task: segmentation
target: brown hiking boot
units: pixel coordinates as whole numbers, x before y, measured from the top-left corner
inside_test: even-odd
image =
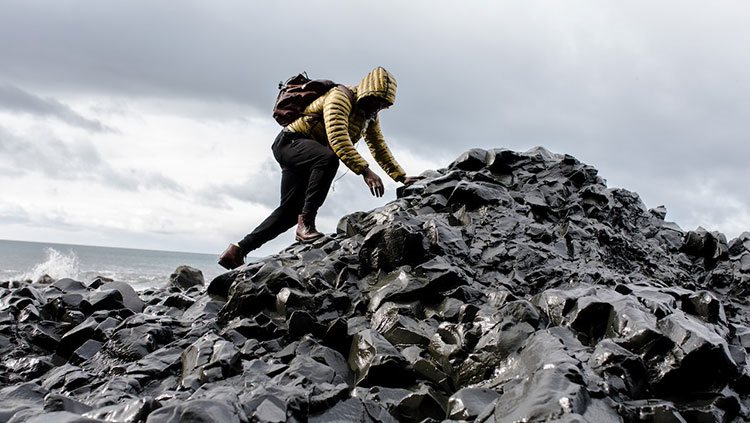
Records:
[[[310,218],[302,214],[298,216],[298,225],[296,229],[296,240],[303,243],[309,243],[314,241],[324,236],[324,235],[316,230],[314,221],[314,217]]]
[[[222,253],[218,261],[218,264],[227,269],[230,270],[234,269],[244,264],[244,260],[245,254],[240,247],[236,244],[230,244],[228,248]]]

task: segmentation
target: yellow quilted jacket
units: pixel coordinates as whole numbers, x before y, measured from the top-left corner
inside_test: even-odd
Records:
[[[304,134],[322,143],[328,143],[344,164],[356,174],[361,174],[369,165],[355,148],[353,144],[363,137],[377,163],[396,182],[404,181],[405,173],[393,156],[385,142],[377,115],[370,120],[357,106],[358,101],[367,96],[377,96],[386,100],[391,104],[395,103],[396,79],[381,66],[371,72],[356,86],[348,87],[354,95],[354,105],[350,96],[342,87],[335,87],[311,103],[304,111],[305,115],[287,126],[286,130]]]

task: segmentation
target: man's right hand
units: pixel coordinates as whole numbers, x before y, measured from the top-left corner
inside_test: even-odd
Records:
[[[382,197],[384,193],[384,186],[381,178],[377,175],[368,167],[363,171],[362,175],[373,196]]]

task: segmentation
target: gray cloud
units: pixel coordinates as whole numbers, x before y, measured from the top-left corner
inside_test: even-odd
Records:
[[[28,212],[23,208],[19,206],[14,204],[0,203],[0,223],[9,224],[26,223],[30,222],[30,218]]]
[[[201,192],[198,196],[204,199],[207,204],[214,203],[219,204],[223,204],[223,197],[227,197],[242,201],[250,202],[260,204],[272,208],[277,207],[279,203],[280,191],[281,170],[273,158],[269,158],[261,164],[259,168],[246,178],[240,182],[235,183],[233,182],[215,185]]]
[[[91,142],[82,140],[72,143],[63,142],[50,133],[43,132],[33,135],[33,139],[20,137],[0,126],[0,173],[16,176],[28,173],[38,173],[57,180],[80,180],[93,181],[122,190],[157,189],[180,193],[185,190],[173,180],[157,172],[131,169],[124,171],[115,170],[104,159]]]
[[[5,109],[14,112],[28,113],[34,115],[48,117],[54,117],[68,124],[93,131],[107,131],[112,130],[95,119],[89,119],[76,112],[69,106],[53,98],[43,98],[30,93],[11,85],[0,83],[0,109]]]
[[[34,217],[27,208],[14,204],[0,202],[0,223],[9,224],[23,224],[21,225],[58,229],[62,228],[72,231],[83,229],[70,223],[68,217],[62,212],[58,210],[48,211],[44,214],[38,214]]]

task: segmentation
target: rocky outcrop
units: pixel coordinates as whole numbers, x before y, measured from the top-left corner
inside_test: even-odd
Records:
[[[179,266],[170,276],[170,283],[175,286],[183,290],[187,290],[194,287],[201,287],[204,283],[203,275],[201,270],[188,266]]]
[[[169,287],[136,293],[115,282],[84,283],[67,279],[45,283],[5,282],[0,290],[0,421],[186,421],[428,421],[730,422],[750,419],[748,349],[750,345],[750,317],[745,298],[750,286],[750,232],[728,242],[722,234],[704,230],[686,231],[665,220],[665,208],[647,209],[634,192],[608,188],[595,169],[570,157],[539,148],[523,153],[506,150],[470,150],[444,169],[425,172],[422,183],[398,190],[398,199],[376,210],[342,217],[336,233],[308,245],[295,244],[277,254],[215,278],[203,291],[202,276],[192,269],[177,269]]]

